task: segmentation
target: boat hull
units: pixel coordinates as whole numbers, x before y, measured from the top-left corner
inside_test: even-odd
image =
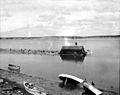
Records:
[[[74,76],[66,74],[61,74],[58,76],[64,83],[66,80],[66,78],[68,83],[77,84],[82,83],[84,80],[78,78]]]
[[[20,66],[17,66],[10,64],[9,63],[8,68],[11,72],[12,71],[20,72]]]

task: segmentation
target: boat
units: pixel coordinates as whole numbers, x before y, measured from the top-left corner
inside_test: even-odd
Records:
[[[81,79],[71,75],[65,74],[61,74],[58,76],[60,80],[61,79],[64,83],[66,86],[67,83],[76,84],[76,85],[80,83],[83,83],[84,80]]]
[[[62,46],[62,47],[59,53],[61,55],[69,55],[67,54],[71,55],[80,56],[85,56],[86,54],[85,50],[83,46]]]
[[[31,94],[36,95],[47,95],[46,92],[46,90],[44,88],[40,87],[36,87],[34,84],[27,82],[24,81],[23,84],[25,88],[26,91]]]
[[[12,64],[8,64],[8,69],[12,71],[15,71],[20,72],[20,66],[17,66]]]
[[[80,84],[81,84],[85,87],[87,88],[96,95],[102,95],[103,92],[94,87],[93,85],[85,80],[79,78],[75,76],[66,74],[61,74],[58,76],[60,80],[61,79],[64,83],[66,85],[68,83],[77,84],[75,85]]]

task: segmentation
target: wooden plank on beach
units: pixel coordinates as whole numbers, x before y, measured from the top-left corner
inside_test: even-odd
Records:
[[[96,95],[101,95],[102,93],[103,92],[99,90],[89,83],[88,82],[84,82],[83,85],[91,91]]]

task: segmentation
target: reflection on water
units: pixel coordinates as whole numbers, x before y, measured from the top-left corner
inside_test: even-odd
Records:
[[[71,61],[77,63],[81,63],[82,64],[84,60],[85,56],[82,56],[78,54],[60,54],[61,59],[64,61]]]

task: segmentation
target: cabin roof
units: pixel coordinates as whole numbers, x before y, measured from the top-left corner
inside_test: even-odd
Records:
[[[64,46],[63,45],[62,50],[72,49],[73,50],[78,50],[76,49],[80,50],[85,48],[82,46]]]

